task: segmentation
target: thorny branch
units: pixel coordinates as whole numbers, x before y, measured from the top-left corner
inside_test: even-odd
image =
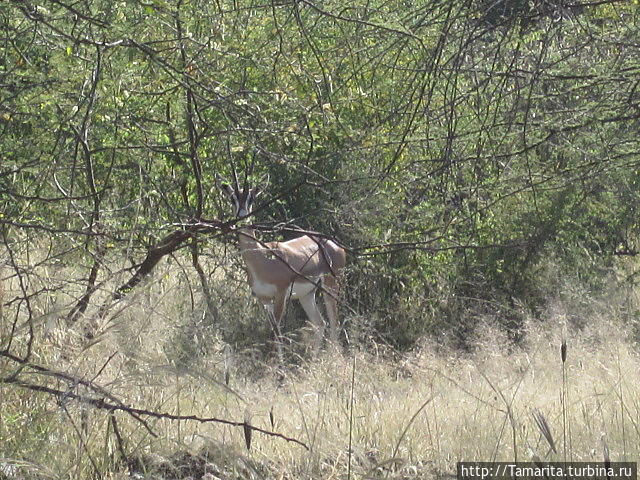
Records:
[[[155,435],[150,426],[142,417],[179,421],[192,421],[200,423],[215,423],[252,430],[270,437],[277,438],[297,444],[308,450],[309,448],[305,443],[297,439],[283,434],[258,427],[250,424],[246,421],[240,422],[214,417],[202,417],[195,415],[178,415],[129,406],[124,404],[102,387],[86,380],[74,377],[68,373],[60,372],[35,364],[24,361],[4,350],[0,352],[0,356],[8,359],[45,376],[52,376],[67,382],[73,387],[67,391],[47,386],[23,381],[16,375],[0,379],[0,383],[11,384],[28,390],[45,393],[54,396],[60,402],[66,402],[72,400],[102,410],[114,413],[120,411],[131,416],[143,425],[151,434]],[[75,392],[74,388],[79,385],[84,386],[98,396],[89,396]]]

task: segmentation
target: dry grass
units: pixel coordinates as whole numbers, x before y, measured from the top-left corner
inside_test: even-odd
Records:
[[[640,456],[640,358],[625,329],[616,322],[618,300],[599,306],[558,301],[543,322],[530,321],[523,344],[515,348],[490,321],[483,321],[471,352],[460,353],[426,343],[412,354],[370,353],[353,348],[346,354],[326,350],[319,358],[303,360],[281,372],[249,349],[232,349],[202,322],[202,304],[196,299],[194,306],[175,267],[170,267],[98,328],[97,342],[88,345],[81,336],[51,325],[52,309],[63,308],[70,300],[62,295],[43,308],[34,361],[92,379],[105,386],[129,405],[182,415],[214,416],[242,422],[247,418],[254,425],[300,439],[310,447],[308,451],[295,444],[253,433],[251,450],[247,452],[242,429],[183,421],[149,420],[156,438],[137,422],[119,412],[116,417],[130,465],[124,464],[108,414],[65,401],[57,402],[48,396],[0,384],[0,478],[134,478],[345,479],[351,462],[351,478],[427,478],[454,475],[456,462],[463,460],[584,460],[602,461],[606,450],[612,461],[635,460]],[[253,332],[263,320],[241,291],[231,293],[221,313]],[[561,343],[568,342],[563,384]],[[578,306],[584,314],[577,329],[574,319]],[[6,375],[9,364],[0,362],[0,374]],[[350,418],[353,373],[353,424]]]

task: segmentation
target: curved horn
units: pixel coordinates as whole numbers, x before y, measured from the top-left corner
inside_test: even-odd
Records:
[[[245,194],[247,193],[249,189],[248,178],[248,173],[246,169],[245,169],[244,173],[243,188],[243,193]]]
[[[264,175],[263,175],[259,182],[259,183],[261,190],[267,190],[269,186],[270,182],[270,176],[268,172]]]
[[[236,193],[239,193],[239,187],[237,174],[235,166],[235,163],[232,161],[230,162],[231,166],[233,179],[234,185],[234,189]]]

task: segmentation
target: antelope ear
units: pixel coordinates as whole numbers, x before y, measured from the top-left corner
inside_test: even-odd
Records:
[[[234,193],[231,187],[227,183],[223,181],[219,174],[215,173],[215,182],[219,189],[229,196],[230,196]]]
[[[220,185],[221,190],[227,195],[227,196],[232,197],[234,193],[233,190],[228,184],[225,183]]]

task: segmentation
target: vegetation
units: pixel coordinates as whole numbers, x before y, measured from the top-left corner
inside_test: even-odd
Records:
[[[538,0],[381,2],[205,0],[12,0],[0,4],[0,473],[0,478],[105,478],[138,474],[152,478],[409,478],[451,473],[456,461],[544,457],[540,418],[562,431],[571,459],[594,459],[604,444],[613,459],[637,457],[638,388],[624,377],[637,367],[638,307],[634,295],[639,228],[640,5],[637,0],[572,1]],[[287,365],[273,367],[270,326],[250,295],[234,243],[236,224],[217,189],[216,175],[266,187],[252,221],[266,240],[291,238],[298,230],[323,232],[347,248],[349,264],[341,306],[343,349],[310,359],[298,342],[302,317],[292,307],[286,321]],[[570,341],[567,364],[558,364],[561,340]],[[302,441],[307,447],[255,430],[255,426]],[[239,423],[193,422],[192,415]]]
[[[23,478],[270,479],[345,479],[350,468],[352,478],[422,479],[450,476],[457,461],[470,459],[530,461],[537,456],[548,461],[603,461],[607,451],[611,461],[634,461],[640,455],[638,360],[636,347],[627,342],[631,332],[623,327],[634,298],[633,292],[609,291],[604,298],[587,298],[578,286],[564,285],[562,299],[556,299],[540,319],[528,318],[524,325],[528,335],[517,347],[489,316],[477,321],[477,332],[469,341],[472,351],[465,352],[428,340],[411,353],[399,355],[382,348],[352,348],[348,357],[330,351],[281,373],[246,350],[231,352],[215,337],[201,344],[201,317],[187,317],[191,302],[184,294],[189,282],[177,265],[161,267],[161,275],[111,321],[109,333],[99,343],[86,347],[72,332],[54,329],[41,353],[54,368],[63,368],[82,379],[97,381],[125,404],[174,415],[225,418],[284,433],[303,442],[310,448],[254,432],[249,452],[241,429],[219,424],[145,418],[156,437],[134,418],[122,412],[115,412],[120,441],[108,413],[65,397],[54,403],[48,395],[3,384],[0,400],[1,473],[10,479]],[[246,306],[238,315],[245,333],[256,329],[259,320]],[[83,387],[52,378],[49,384],[70,393],[88,394]],[[535,414],[543,415],[551,434],[554,451],[536,423]],[[24,368],[23,381],[34,382],[35,370]],[[567,341],[566,363],[561,362],[561,341]],[[571,327],[577,321],[586,323],[581,331]]]

